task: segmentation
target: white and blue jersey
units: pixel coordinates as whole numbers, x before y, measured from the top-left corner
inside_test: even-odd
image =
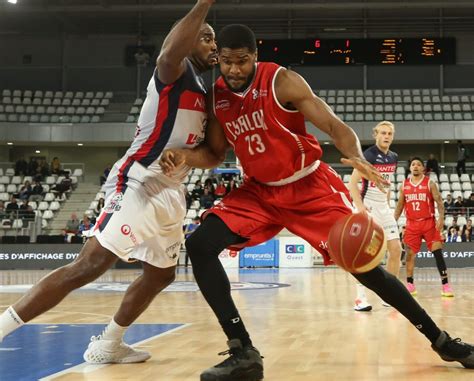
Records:
[[[114,184],[117,192],[124,192],[128,178],[141,182],[152,181],[156,178],[170,185],[170,177],[163,174],[158,162],[162,151],[169,148],[192,148],[203,140],[207,121],[205,98],[207,91],[201,76],[196,72],[190,61],[186,59],[186,72],[175,82],[168,85],[161,83],[156,70],[148,85],[146,98],[142,107],[138,121],[134,140],[124,156],[116,162],[108,178],[107,185]],[[187,174],[190,168],[184,166],[170,176],[176,185],[180,184]]]
[[[163,174],[158,162],[162,153],[167,148],[191,148],[203,141],[207,117],[205,102],[206,89],[201,76],[186,58],[186,70],[178,80],[171,84],[163,84],[159,79],[156,69],[147,89],[147,96],[142,108],[138,121],[134,140],[124,156],[114,164],[105,185],[106,196],[105,205],[97,220],[94,233],[101,245],[125,260],[138,259],[162,268],[175,266],[183,238],[182,226],[186,211],[186,205],[182,182],[191,168],[182,166],[169,176]]]
[[[364,158],[379,171],[386,180],[391,181],[396,170],[398,159],[398,155],[394,152],[390,151],[386,154],[375,145],[374,145],[364,151]],[[369,181],[363,178],[362,183],[361,194],[362,200],[369,200],[381,202],[387,202],[387,194],[381,191],[374,182]]]
[[[382,226],[387,240],[399,239],[399,232],[397,224],[395,220],[393,212],[390,208],[387,198],[387,193],[382,192],[374,183],[363,178],[362,183],[361,196],[365,206],[376,222]],[[398,159],[398,155],[391,151],[386,154],[375,145],[364,151],[364,158],[370,163],[379,171],[386,180],[391,181],[392,177],[396,170]],[[391,190],[388,186],[387,191]]]

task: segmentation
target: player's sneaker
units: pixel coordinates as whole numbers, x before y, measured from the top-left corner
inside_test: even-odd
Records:
[[[105,340],[100,336],[92,336],[87,350],[84,352],[83,357],[85,361],[91,364],[124,363],[136,363],[143,362],[149,359],[152,356],[148,352],[135,349],[121,341]]]
[[[372,310],[372,307],[367,301],[359,299],[356,299],[355,301],[354,310],[356,311],[363,312],[367,312]]]
[[[233,339],[227,342],[229,350],[219,353],[219,355],[230,355],[227,359],[220,363],[208,369],[201,373],[200,380],[203,381],[232,381],[236,380],[255,381],[263,380],[263,364],[262,357],[257,349],[251,345],[243,347],[239,339]]]
[[[406,286],[411,295],[414,296],[417,294],[416,288],[414,284],[408,282]]]
[[[454,297],[454,294],[452,289],[449,283],[445,283],[447,284],[443,284],[442,287],[441,295],[445,297]]]
[[[474,369],[474,348],[472,345],[462,342],[460,338],[452,339],[444,330],[440,335],[436,342],[432,346],[433,350],[435,350],[442,359],[449,362],[456,361],[460,362],[463,366],[467,368]]]

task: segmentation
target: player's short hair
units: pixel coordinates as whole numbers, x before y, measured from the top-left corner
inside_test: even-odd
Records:
[[[221,29],[217,37],[218,47],[219,51],[223,48],[235,49],[246,48],[252,53],[256,52],[257,48],[255,36],[253,32],[248,26],[241,24],[230,24]]]
[[[422,158],[415,156],[416,157],[412,157],[410,161],[410,166],[412,162],[416,160],[417,161],[419,161],[422,165],[424,168],[424,162]]]
[[[385,120],[377,124],[373,129],[373,135],[374,137],[378,134],[379,130],[379,128],[383,126],[387,126],[391,128],[393,133],[395,132],[395,127],[393,123],[389,121],[385,121]]]

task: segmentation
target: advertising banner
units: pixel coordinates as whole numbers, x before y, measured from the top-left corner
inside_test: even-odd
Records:
[[[0,245],[0,270],[15,269],[54,269],[72,262],[78,256],[83,244],[9,244],[7,245]]]
[[[465,242],[463,243],[445,243],[445,244],[442,250],[445,261],[448,268],[457,268],[474,267],[474,242]],[[428,251],[425,243],[423,243],[420,252],[416,255],[415,266],[418,267],[436,267],[435,259],[432,253]]]
[[[239,266],[239,252],[232,250],[225,249],[219,254],[219,258],[224,268],[238,268]]]
[[[244,249],[240,252],[240,267],[278,267],[279,263],[279,244],[277,239],[272,239],[259,245],[248,247]]]
[[[296,237],[279,237],[279,267],[283,268],[294,267],[313,267],[313,260],[312,249],[308,242],[300,238],[295,236]]]

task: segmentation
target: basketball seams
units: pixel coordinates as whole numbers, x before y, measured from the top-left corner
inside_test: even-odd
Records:
[[[366,227],[366,228],[363,239],[362,238],[361,244],[358,251],[354,257],[351,268],[355,271],[353,272],[357,272],[356,261],[357,263],[358,258],[361,253],[361,250],[363,250],[367,244],[366,243],[367,236],[369,231],[371,231],[373,223],[373,218],[370,216],[368,216],[369,223]]]
[[[346,228],[351,221],[355,215],[356,214],[351,214],[349,218],[346,221],[341,231],[342,233],[340,236],[340,240],[339,245],[340,253],[339,257],[340,257],[342,263],[342,267],[346,269],[347,268],[347,264],[345,260],[345,257],[343,248],[343,244],[345,240],[345,234]]]

